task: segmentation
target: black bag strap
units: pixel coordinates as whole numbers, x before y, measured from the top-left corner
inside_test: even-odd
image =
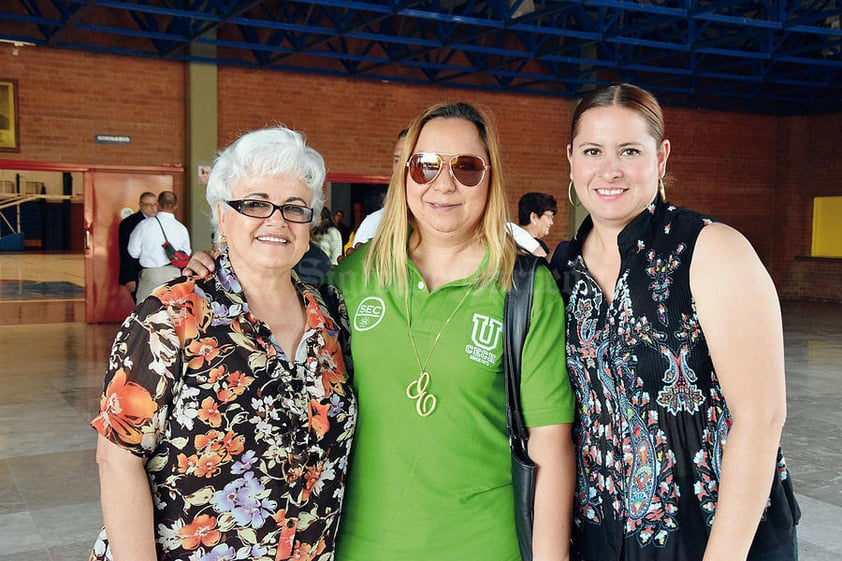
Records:
[[[535,272],[539,266],[545,265],[545,261],[541,258],[530,255],[518,255],[513,272],[512,288],[506,296],[504,308],[504,368],[506,380],[506,405],[508,436],[512,453],[524,458],[528,458],[527,450],[528,434],[523,417],[520,396],[522,353],[525,340],[529,327],[533,294]]]
[[[166,243],[169,244],[169,242],[167,236],[163,227],[160,221],[156,215],[154,218],[158,223],[164,237]]]

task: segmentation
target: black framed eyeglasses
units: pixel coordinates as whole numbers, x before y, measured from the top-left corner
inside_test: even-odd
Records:
[[[241,200],[232,200],[226,201],[227,204],[243,215],[255,218],[269,218],[276,210],[280,211],[281,215],[286,221],[296,223],[308,223],[312,220],[314,212],[312,208],[302,205],[290,204],[276,205],[269,201],[257,199],[243,199]]]
[[[436,179],[446,164],[452,177],[461,184],[467,187],[477,186],[483,179],[486,171],[490,166],[479,156],[463,154],[441,154],[434,152],[419,152],[412,155],[407,162],[406,166],[413,181],[422,185],[430,183]]]

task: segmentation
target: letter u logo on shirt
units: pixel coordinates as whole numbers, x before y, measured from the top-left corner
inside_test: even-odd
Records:
[[[474,345],[488,351],[496,349],[498,345],[503,326],[501,321],[484,315],[475,313],[473,316],[473,329],[471,337]]]

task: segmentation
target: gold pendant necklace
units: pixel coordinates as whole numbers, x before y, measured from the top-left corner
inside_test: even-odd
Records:
[[[407,287],[405,294],[405,307],[407,323],[408,336],[414,352],[415,357],[419,367],[419,377],[408,384],[406,394],[408,398],[415,401],[416,411],[419,416],[424,417],[429,416],[436,409],[437,397],[431,392],[426,391],[432,378],[426,369],[432,354],[444,330],[468,297],[473,287],[469,287],[458,304],[439,330],[435,337],[431,347],[423,364],[421,362],[411,330],[409,303],[409,288]]]

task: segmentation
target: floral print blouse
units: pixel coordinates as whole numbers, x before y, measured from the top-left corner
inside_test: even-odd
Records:
[[[327,286],[325,296],[294,278],[306,312],[306,329],[294,357],[286,357],[267,326],[253,316],[230,262],[223,256],[217,261],[216,274],[204,279],[177,279],[158,289],[125,320],[114,342],[107,371],[100,413],[91,423],[101,436],[145,459],[154,505],[156,545],[161,560],[217,561],[239,559],[275,561],[290,559],[327,561],[332,559],[357,411],[349,377],[347,313],[339,292]],[[93,548],[92,560],[111,559],[104,529]],[[324,299],[330,300],[336,308],[331,316]]]
[[[690,267],[697,236],[711,220],[705,216],[656,200],[618,234],[621,263],[613,299],[610,303],[589,273],[580,250],[594,223],[587,217],[572,242],[561,277],[562,291],[568,296],[566,334],[567,366],[577,399],[577,418],[573,428],[577,452],[577,484],[574,508],[574,558],[592,561],[700,561],[713,523],[718,495],[721,461],[732,419],[714,368],[690,290]],[[779,449],[777,469],[767,505],[748,559],[781,546],[792,554],[792,528],[800,516],[788,471]]]

